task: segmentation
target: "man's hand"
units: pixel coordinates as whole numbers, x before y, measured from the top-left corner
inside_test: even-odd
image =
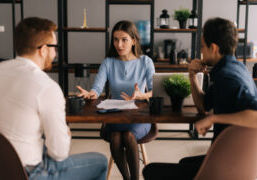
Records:
[[[132,100],[136,100],[134,99],[141,100],[146,99],[146,97],[145,93],[142,93],[139,88],[137,82],[134,86],[134,91],[132,95],[132,96],[127,95],[125,92],[121,92],[121,95],[120,95],[123,99],[127,101]]]
[[[210,129],[214,122],[215,115],[211,115],[209,116],[208,116],[205,118],[201,120],[196,122],[195,125],[197,132],[202,135],[205,136],[208,130]]]
[[[80,92],[78,95],[80,97],[82,97],[86,99],[97,99],[97,93],[96,95],[95,91],[91,90],[90,92],[86,91],[86,90],[79,86],[76,86],[77,88]]]
[[[196,59],[192,60],[188,67],[189,74],[192,75],[193,75],[199,72],[204,72],[204,74],[207,70],[207,66],[203,64],[203,62],[199,59]]]

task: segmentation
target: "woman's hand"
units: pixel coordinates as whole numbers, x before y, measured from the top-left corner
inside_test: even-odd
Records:
[[[134,86],[134,91],[132,95],[132,96],[127,95],[125,92],[121,92],[121,95],[120,95],[123,99],[127,101],[132,100],[138,99],[136,100],[142,100],[147,99],[146,94],[141,92],[139,88],[137,82]]]
[[[92,90],[88,92],[89,91],[87,91],[81,87],[80,86],[76,86],[77,88],[80,92],[78,95],[80,97],[82,97],[86,99],[97,99],[98,97],[95,91]]]

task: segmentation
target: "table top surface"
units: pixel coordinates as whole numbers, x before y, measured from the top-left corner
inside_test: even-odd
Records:
[[[181,113],[173,113],[171,107],[163,107],[163,112],[159,115],[151,115],[149,112],[149,104],[145,101],[136,101],[136,105],[138,106],[138,109],[128,110],[122,110],[122,112],[109,113],[105,114],[98,114],[96,105],[100,103],[101,100],[87,100],[85,105],[80,112],[75,114],[71,114],[67,113],[66,117],[67,123],[192,123],[202,118],[203,116],[198,114],[195,107],[184,107]]]

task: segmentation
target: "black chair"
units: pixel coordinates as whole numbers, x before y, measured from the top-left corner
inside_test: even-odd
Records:
[[[8,140],[0,133],[0,179],[3,180],[28,180],[27,174],[19,158],[19,157],[14,148]]]

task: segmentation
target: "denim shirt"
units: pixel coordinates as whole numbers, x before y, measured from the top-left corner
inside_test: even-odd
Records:
[[[210,73],[210,84],[206,92],[204,100],[205,109],[208,111],[213,109],[214,114],[226,114],[238,112],[243,110],[250,109],[257,110],[257,91],[256,86],[249,72],[244,64],[236,60],[235,56],[226,55],[214,66]],[[221,131],[225,129],[229,125],[219,124],[214,124],[214,136],[213,141]]]

